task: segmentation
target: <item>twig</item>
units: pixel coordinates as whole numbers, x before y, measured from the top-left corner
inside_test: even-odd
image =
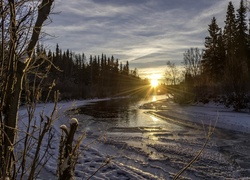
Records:
[[[198,153],[193,159],[193,160],[188,163],[185,167],[176,174],[173,180],[177,180],[184,171],[185,171],[198,159],[205,148],[210,138],[214,131],[214,130],[219,118],[219,117],[218,115],[214,126],[213,125],[213,129],[211,129],[211,125],[210,124],[209,128],[210,126],[209,131],[206,137],[206,140],[202,147]]]
[[[106,166],[106,165],[110,163],[111,159],[109,158],[108,158],[105,163],[101,166],[88,178],[86,179],[88,180],[94,176],[99,170],[100,172],[100,168],[101,169]]]

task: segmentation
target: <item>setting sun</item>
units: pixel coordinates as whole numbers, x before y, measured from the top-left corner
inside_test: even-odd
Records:
[[[159,83],[160,75],[158,74],[152,74],[150,77],[150,81],[151,87],[155,88],[156,87],[160,84]]]
[[[151,86],[153,87],[157,87],[158,85],[158,80],[156,79],[151,79]]]

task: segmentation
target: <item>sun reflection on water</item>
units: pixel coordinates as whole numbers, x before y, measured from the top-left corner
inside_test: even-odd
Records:
[[[154,133],[149,133],[149,139],[153,140],[154,141],[158,141],[158,137],[154,135],[156,134]]]
[[[154,116],[150,116],[154,122],[156,122],[160,120]]]
[[[152,102],[155,102],[157,100],[156,97],[157,96],[152,96]]]

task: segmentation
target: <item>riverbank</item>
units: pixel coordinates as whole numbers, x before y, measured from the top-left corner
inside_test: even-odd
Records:
[[[230,108],[226,108],[224,105],[212,103],[204,104],[195,104],[186,106],[182,106],[167,100],[164,101],[159,101],[151,103],[151,107],[156,107],[154,113],[158,115],[162,116],[170,120],[174,120],[178,123],[183,123],[189,125],[195,123],[202,125],[209,125],[224,129],[248,133],[250,132],[250,112],[236,112]]]

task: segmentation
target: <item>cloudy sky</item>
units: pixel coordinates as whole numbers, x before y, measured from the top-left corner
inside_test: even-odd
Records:
[[[213,16],[217,18],[218,24],[223,27],[229,0],[71,0],[57,0],[55,5],[54,12],[61,12],[50,16],[53,22],[45,28],[46,32],[54,37],[42,42],[47,45],[52,49],[58,44],[64,50],[69,49],[75,52],[84,53],[89,57],[90,54],[97,55],[103,53],[109,56],[113,55],[122,62],[129,61],[131,69],[137,68],[141,77],[149,76],[154,73],[160,74],[164,74],[167,60],[174,62],[178,65],[182,61],[185,50],[194,47],[203,48],[204,42],[204,38],[208,35],[207,28]],[[236,10],[238,9],[240,0],[232,0]]]

